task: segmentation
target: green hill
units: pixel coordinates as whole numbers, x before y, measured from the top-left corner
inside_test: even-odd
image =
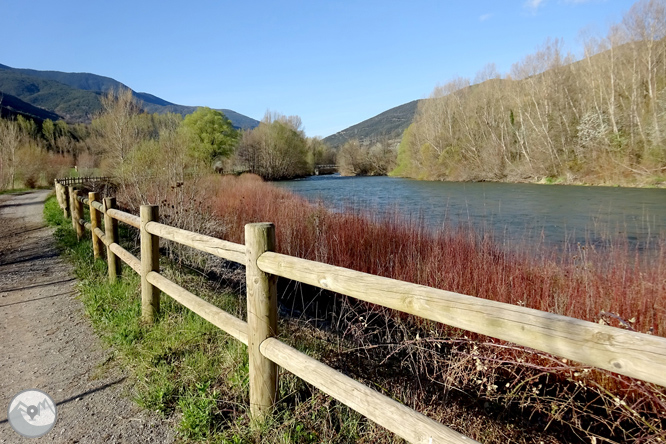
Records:
[[[390,109],[375,116],[327,137],[322,140],[333,148],[338,148],[350,139],[357,139],[363,144],[372,142],[384,137],[386,137],[390,140],[399,142],[405,129],[410,125],[415,115],[420,100],[415,100]]]
[[[76,89],[88,91],[107,91],[111,89],[117,89],[121,86],[127,88],[125,85],[111,78],[87,73],[68,73],[56,71],[42,71],[30,69],[24,69],[14,68],[0,64],[0,70],[9,70],[29,77],[33,77],[45,80],[50,80],[58,82]]]
[[[24,117],[40,123],[47,119],[58,120],[62,117],[54,113],[27,103],[12,95],[4,93],[0,90],[0,118],[14,117],[20,115]]]
[[[109,91],[129,87],[114,79],[90,73],[70,73],[55,71],[43,71],[28,69],[19,69],[0,64],[0,90],[34,106],[56,113],[69,122],[74,123],[81,122],[88,123],[101,109],[100,96]],[[142,107],[146,112],[163,114],[169,112],[177,113],[184,116],[195,111],[198,107],[174,104],[151,94],[133,91],[134,96],[141,102]],[[245,129],[258,126],[258,121],[229,109],[220,109],[230,120],[235,127]]]
[[[101,109],[100,93],[76,89],[53,80],[48,80],[23,74],[12,70],[0,69],[0,91],[16,97],[29,104],[55,113],[70,122],[81,122],[90,121],[93,115]]]

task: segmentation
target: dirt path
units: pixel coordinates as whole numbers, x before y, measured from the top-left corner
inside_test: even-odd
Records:
[[[52,230],[45,226],[42,215],[44,201],[50,191],[38,191],[27,193],[0,196],[0,443],[46,442],[63,443],[163,443],[174,442],[174,432],[167,421],[140,410],[128,397],[128,383],[122,370],[114,363],[112,352],[103,348],[83,312],[82,305],[76,298],[75,280],[70,266],[59,256],[52,237]],[[50,395],[58,406],[58,419],[54,428],[44,436],[33,441],[16,434],[7,421],[7,409],[13,396],[25,389],[39,389]]]

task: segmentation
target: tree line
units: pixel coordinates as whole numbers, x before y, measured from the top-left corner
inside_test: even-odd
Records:
[[[51,184],[55,177],[71,175],[75,168],[79,175],[107,175],[115,177],[126,191],[139,190],[147,181],[162,180],[169,183],[181,183],[188,177],[205,175],[215,171],[219,173],[251,172],[269,180],[286,179],[311,175],[317,164],[334,164],[336,153],[320,139],[306,137],[299,117],[268,112],[255,130],[237,131],[223,113],[209,108],[201,108],[184,118],[178,114],[150,114],[143,111],[129,89],[109,93],[101,99],[103,109],[90,125],[79,124],[70,126],[64,120],[36,122],[22,117],[0,119],[0,189]]]
[[[0,118],[0,190],[23,186],[33,188],[41,184],[52,183],[56,177],[69,175],[69,170],[75,163],[75,158],[81,153],[86,151],[84,140],[87,136],[87,128],[82,124],[70,125],[61,120],[54,122],[48,119],[39,123],[19,115],[14,118]]]
[[[584,56],[577,58],[564,51],[561,40],[549,40],[536,51],[512,66],[510,73],[502,77],[491,63],[478,72],[473,82],[459,77],[435,88],[429,99],[421,100],[413,123],[407,128],[397,149],[393,143],[380,137],[371,143],[350,140],[336,152],[318,138],[307,138],[299,117],[267,112],[257,128],[238,132],[221,112],[204,107],[183,118],[180,114],[150,114],[143,111],[129,90],[107,94],[102,101],[103,111],[88,125],[47,120],[37,123],[20,116],[15,119],[0,119],[0,189],[51,184],[54,177],[69,175],[74,166],[80,175],[114,175],[127,193],[139,193],[149,181],[162,181],[165,189],[174,184],[215,171],[225,173],[251,172],[271,181],[311,175],[316,164],[338,164],[342,175],[393,175],[433,180],[547,181],[655,184],[666,180],[666,0],[642,0],[634,4],[619,23],[612,25],[605,36],[584,38]]]
[[[549,40],[536,51],[512,66],[510,73],[502,78],[492,63],[479,72],[473,82],[465,78],[457,78],[435,88],[430,97],[420,103],[414,122],[405,132],[398,151],[398,165],[392,175],[434,180],[476,180],[515,181],[560,180],[565,182],[630,183],[663,182],[666,175],[666,39],[666,7],[663,0],[641,0],[633,5],[620,22],[612,26],[604,37],[588,37],[584,39],[584,55],[577,59],[564,51],[562,40]]]
[[[356,139],[351,139],[341,146],[337,154],[337,160],[340,174],[347,176],[355,176],[364,175],[377,176],[386,175],[395,168],[397,153],[395,144],[387,137],[379,137],[378,140],[366,143],[363,143]]]

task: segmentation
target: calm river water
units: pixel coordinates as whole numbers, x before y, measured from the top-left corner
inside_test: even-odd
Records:
[[[335,210],[350,209],[368,209],[383,214],[396,210],[406,218],[423,217],[426,223],[435,229],[446,223],[454,225],[470,222],[479,227],[492,230],[499,239],[505,239],[513,244],[525,242],[561,246],[566,243],[585,242],[601,245],[611,237],[621,237],[640,249],[654,247],[657,236],[666,237],[666,189],[652,189],[523,184],[434,182],[388,177],[345,177],[328,175],[311,177],[299,180],[275,182],[277,186],[289,189],[313,201],[320,201],[326,206]]]

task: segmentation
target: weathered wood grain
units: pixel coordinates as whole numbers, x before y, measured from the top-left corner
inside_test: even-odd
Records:
[[[140,208],[140,232],[141,260],[141,284],[142,306],[142,318],[145,323],[153,323],[154,319],[160,308],[160,290],[147,280],[147,275],[151,272],[159,272],[159,237],[149,233],[146,229],[146,225],[150,222],[157,222],[159,218],[159,207],[151,205],[142,205]]]
[[[472,443],[476,442],[425,416],[377,392],[318,361],[298,351],[274,338],[268,338],[261,343],[260,348],[262,354],[270,360],[375,422],[410,442],[422,444],[447,443]]]
[[[263,272],[257,266],[256,261],[265,251],[275,251],[275,228],[273,224],[267,223],[254,223],[245,225],[246,271],[248,338],[250,397],[250,412],[253,420],[260,422],[269,416],[272,411],[277,389],[277,367],[275,363],[264,357],[259,350],[259,346],[264,340],[277,334],[277,277]]]
[[[147,277],[148,281],[154,285],[176,301],[246,345],[248,344],[247,323],[237,318],[216,306],[207,302],[156,272],[150,272]]]
[[[141,275],[141,261],[129,252],[116,243],[111,243],[109,248],[114,254],[124,262],[130,266],[137,274]]]
[[[102,203],[98,201],[92,201],[91,204],[94,208],[103,214],[105,213],[104,207]]]
[[[84,235],[84,227],[85,221],[83,218],[83,204],[80,198],[81,196],[81,190],[74,190],[74,200],[73,198],[74,209],[72,221],[73,221],[77,236],[77,238],[80,242]]]
[[[76,229],[76,225],[77,221],[76,217],[75,202],[76,197],[74,193],[75,190],[73,186],[68,186],[69,206],[70,213],[69,216],[71,219],[72,223],[72,227],[75,231]]]
[[[107,247],[107,264],[109,281],[113,283],[117,280],[117,277],[121,270],[120,258],[115,254],[111,248],[111,246],[118,241],[118,221],[109,215],[109,210],[115,209],[115,198],[111,197],[108,197],[103,199],[103,206],[105,234],[105,244]]]
[[[228,260],[245,265],[245,249],[244,245],[234,243],[209,236],[200,234],[158,223],[152,222],[146,225],[147,231],[162,238],[185,245],[216,256]]]
[[[110,243],[105,234],[104,231],[98,227],[94,229],[94,231],[100,241],[106,246],[110,245]]]
[[[97,259],[101,257],[102,245],[103,245],[98,236],[96,232],[97,227],[101,226],[101,213],[91,204],[97,200],[97,194],[94,192],[89,192],[88,197],[89,212],[91,221],[91,229],[90,227],[94,258]]]
[[[256,261],[263,271],[350,296],[365,301],[391,308],[438,322],[511,342],[621,374],[666,386],[666,339],[531,309],[409,283],[275,253],[266,252]]]
[[[140,228],[141,223],[140,222],[140,217],[115,209],[109,209],[107,214],[115,219],[127,224],[136,228]]]

